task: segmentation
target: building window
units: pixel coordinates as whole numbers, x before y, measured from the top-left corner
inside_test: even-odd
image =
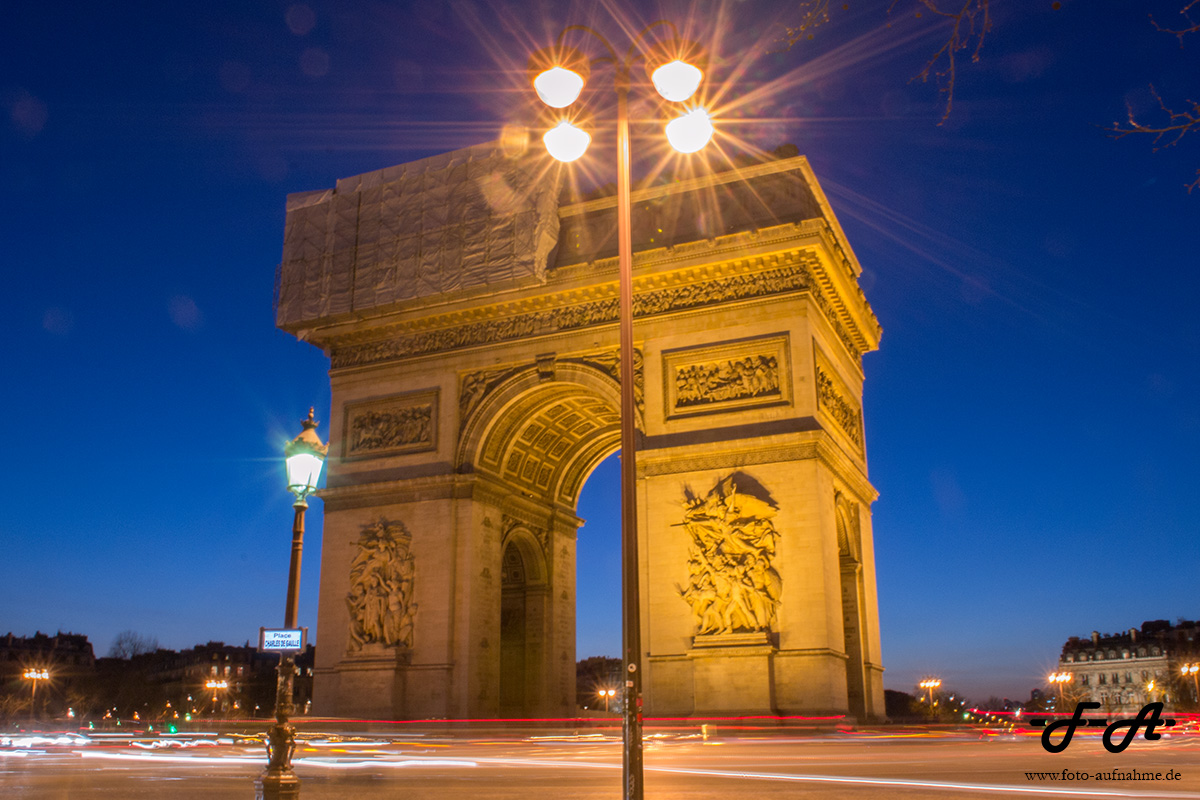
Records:
[[[210,673],[213,677],[214,676],[218,675],[218,668],[215,664],[210,667]]]
[[[1098,677],[1099,679],[1099,684],[1101,685],[1105,685],[1107,681],[1106,680],[1106,675],[1102,673],[1100,673]]]

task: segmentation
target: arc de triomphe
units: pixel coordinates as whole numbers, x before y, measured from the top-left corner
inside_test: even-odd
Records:
[[[576,499],[591,470],[619,446],[615,198],[560,203],[566,172],[544,155],[508,154],[498,145],[483,145],[338,181],[335,188],[289,196],[276,306],[279,327],[323,349],[331,359],[332,406],[321,571],[314,712],[403,718],[566,717],[575,711]],[[861,268],[805,159],[795,155],[635,192],[633,199],[639,531],[646,714],[674,715],[847,713],[865,720],[884,716],[870,506],[877,495],[867,478],[862,409],[862,355],[878,347],[879,326],[856,281]]]

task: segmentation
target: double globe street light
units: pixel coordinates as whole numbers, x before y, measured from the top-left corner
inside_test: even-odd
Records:
[[[592,139],[580,119],[568,110],[579,98],[594,66],[612,65],[617,102],[617,223],[618,231],[621,427],[621,502],[623,659],[625,675],[623,730],[623,779],[625,800],[641,800],[643,793],[641,642],[640,638],[636,503],[634,371],[630,163],[628,96],[634,82],[634,67],[641,61],[657,93],[669,103],[686,103],[697,93],[704,76],[704,57],[698,45],[681,39],[674,24],[662,19],[639,31],[622,58],[606,38],[589,26],[568,26],[559,35],[554,46],[538,51],[529,59],[529,76],[540,99],[554,111],[555,119],[542,139],[550,155],[562,162],[575,161],[585,153]],[[669,143],[680,153],[695,153],[704,147],[714,134],[708,110],[694,103],[667,124],[664,131]],[[572,36],[594,39],[603,49],[602,55],[591,59],[564,41]]]
[[[298,596],[304,529],[304,516],[308,506],[307,497],[316,490],[328,448],[316,434],[317,423],[314,419],[314,410],[310,408],[308,418],[302,421],[303,431],[284,447],[288,488],[295,496],[293,533],[284,626],[288,630],[297,628],[298,612]],[[291,761],[295,746],[295,730],[288,718],[294,713],[293,692],[295,670],[294,655],[289,652],[281,655],[278,670],[275,714],[276,722],[268,731],[268,767],[256,782],[257,796],[261,800],[299,797],[299,780],[292,768]]]

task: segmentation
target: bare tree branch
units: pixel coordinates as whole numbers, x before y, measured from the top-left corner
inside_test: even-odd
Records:
[[[978,62],[986,36],[991,31],[990,0],[889,0],[887,13],[891,16],[903,3],[912,3],[917,18],[927,14],[949,24],[949,36],[912,79],[927,82],[932,76],[945,102],[939,125],[943,125],[951,116],[961,55],[969,51],[972,64]],[[1150,135],[1155,150],[1176,145],[1187,133],[1200,132],[1200,102],[1188,99],[1180,109],[1169,107],[1155,89],[1150,86],[1163,118],[1160,124],[1148,124],[1137,119],[1131,107],[1127,107],[1128,123],[1115,122],[1105,130],[1116,139],[1132,134]],[[830,20],[831,0],[799,0],[797,7],[799,24],[785,29],[787,47],[813,37],[812,30]],[[1150,14],[1150,21],[1158,31],[1176,36],[1182,48],[1186,35],[1200,33],[1200,23],[1191,14],[1200,12],[1200,0],[1181,0],[1183,5],[1179,12],[1186,24],[1177,28],[1162,25]],[[1189,192],[1200,187],[1200,168],[1196,180],[1186,186]],[[1061,3],[1056,0],[1050,6],[1057,11]]]
[[[985,37],[992,27],[989,9],[990,0],[910,0],[915,6],[915,16],[920,17],[927,13],[944,21],[950,21],[950,35],[943,45],[931,56],[913,80],[928,81],[932,75],[938,86],[939,93],[945,96],[945,104],[939,125],[944,124],[951,114],[960,52],[969,49],[971,62],[978,62]],[[796,7],[798,24],[784,28],[785,47],[789,48],[804,39],[813,39],[813,29],[830,21],[831,0],[800,0]],[[890,0],[887,13],[891,15],[904,0]],[[955,3],[961,3],[961,7],[953,8]],[[844,3],[841,8],[845,11],[848,6]]]
[[[1146,124],[1138,121],[1131,107],[1127,104],[1127,125],[1115,122],[1107,129],[1114,138],[1119,139],[1132,134],[1145,134],[1153,137],[1153,147],[1155,151],[1176,145],[1187,133],[1200,132],[1200,102],[1189,100],[1184,101],[1192,107],[1179,110],[1169,108],[1152,84],[1150,89],[1158,103],[1160,111],[1166,116],[1160,125]],[[1197,179],[1187,186],[1189,193],[1200,186],[1200,169],[1197,169]]]
[[[126,630],[119,633],[114,640],[109,652],[109,657],[128,659],[136,655],[154,652],[158,647],[158,641],[156,637],[143,636],[132,630]]]
[[[933,15],[952,21],[950,37],[932,56],[913,80],[919,79],[923,82],[934,76],[939,92],[945,95],[945,104],[939,125],[944,124],[951,114],[958,66],[958,56],[961,51],[971,48],[971,63],[978,63],[985,38],[991,27],[989,0],[959,0],[963,3],[957,10],[942,8],[942,0],[915,0]],[[892,0],[887,11],[890,15],[901,0]],[[915,15],[922,16],[919,8]]]
[[[1151,22],[1158,31],[1173,34],[1179,39],[1180,45],[1182,48],[1184,37],[1188,34],[1200,32],[1200,23],[1192,19],[1189,12],[1200,2],[1200,0],[1189,0],[1179,13],[1183,16],[1187,23],[1185,27],[1177,29],[1162,26],[1155,20],[1153,14],[1150,15]]]
[[[829,10],[830,0],[802,0],[797,7],[799,22],[797,26],[785,28],[786,46],[790,47],[803,39],[813,39],[812,29],[829,21]]]

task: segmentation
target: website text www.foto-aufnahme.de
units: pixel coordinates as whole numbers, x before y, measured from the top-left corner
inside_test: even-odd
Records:
[[[1182,777],[1180,772],[1173,770],[1169,770],[1165,772],[1154,772],[1135,770],[1115,770],[1092,772],[1084,772],[1065,769],[1060,771],[1050,772],[1026,772],[1025,777],[1030,781],[1179,781]]]

